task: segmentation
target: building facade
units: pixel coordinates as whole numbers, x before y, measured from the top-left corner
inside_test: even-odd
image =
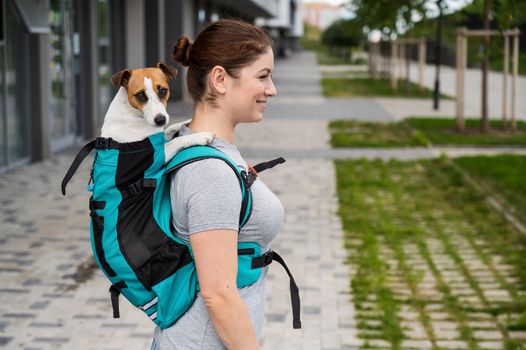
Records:
[[[258,18],[255,23],[269,30],[269,32],[273,39],[275,47],[274,49],[275,53],[278,57],[286,57],[299,48],[299,38],[304,34],[303,21],[303,4],[301,0],[277,0],[277,11],[275,15],[269,18]]]
[[[212,21],[222,18],[238,18],[254,23],[257,18],[271,19],[279,14],[280,0],[94,0],[0,0],[0,172],[30,162],[45,159],[66,148],[97,136],[106,110],[115,92],[110,82],[111,75],[121,69],[151,66],[162,60],[179,68],[180,75],[172,85],[172,94],[179,99],[184,99],[187,93],[184,87],[184,68],[175,64],[171,58],[171,50],[177,38],[183,34],[193,38],[200,29]]]
[[[320,2],[309,2],[304,5],[303,16],[305,22],[322,30],[326,29],[330,25],[344,16],[344,10],[342,6],[334,5],[326,3]]]

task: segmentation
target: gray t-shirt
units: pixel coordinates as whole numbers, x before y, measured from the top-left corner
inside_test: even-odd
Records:
[[[216,159],[207,159],[185,166],[173,176],[171,186],[173,222],[176,231],[181,239],[188,243],[191,234],[204,231],[222,229],[238,230],[239,218],[241,206],[241,192],[239,182],[234,172],[224,161]],[[185,349],[225,349],[214,328],[200,292],[190,309],[172,326],[163,330],[157,327],[155,331],[154,340],[160,350]],[[238,233],[238,242],[257,242],[265,252],[283,224],[284,211],[280,201],[258,177],[251,188],[253,203],[252,213],[248,221]],[[261,339],[264,314],[265,288],[264,284],[267,268],[264,268],[260,279],[252,285],[239,289],[240,295],[246,304],[258,339]],[[216,138],[211,145],[223,152],[243,170],[247,170],[247,164],[235,146]],[[182,127],[181,135],[193,133],[188,127]]]

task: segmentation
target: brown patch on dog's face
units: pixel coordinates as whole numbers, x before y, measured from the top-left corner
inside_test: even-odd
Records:
[[[128,98],[131,105],[135,108],[142,110],[152,96],[148,84],[145,80],[145,78],[149,78],[151,82],[151,87],[153,92],[166,107],[170,94],[167,75],[159,68],[146,68],[144,69],[133,70],[131,75],[128,80],[127,85]]]

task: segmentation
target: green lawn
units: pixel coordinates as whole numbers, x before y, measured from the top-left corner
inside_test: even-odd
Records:
[[[425,339],[430,341],[433,349],[439,349],[437,342],[441,337],[435,324],[434,314],[440,315],[440,319],[455,325],[458,332],[453,338],[464,342],[469,350],[484,349],[481,338],[486,333],[475,323],[482,321],[491,326],[501,337],[505,350],[526,349],[526,340],[513,340],[516,330],[526,330],[526,322],[522,323],[526,306],[526,261],[525,257],[526,237],[519,234],[485,201],[484,195],[470,185],[456,167],[446,158],[432,161],[405,162],[395,161],[388,162],[360,160],[336,161],[337,185],[340,207],[339,211],[345,231],[345,244],[349,252],[348,261],[353,272],[351,284],[353,299],[357,312],[359,336],[366,341],[365,348],[374,348],[372,340],[383,340],[389,344],[381,347],[397,350],[409,348],[404,341],[411,338],[411,333],[419,324]],[[506,293],[508,299],[498,300],[485,294],[491,287]]]
[[[400,80],[398,83],[398,88],[397,92],[393,92],[391,88],[390,81],[386,79],[358,78],[354,79],[350,78],[322,78],[322,88],[324,96],[331,97],[403,97],[428,98],[432,98],[432,90],[425,88],[420,92],[418,85],[411,82],[407,86],[405,81]]]
[[[460,133],[455,130],[455,120],[451,118],[421,118],[416,117],[393,123],[373,123],[353,121],[332,121],[329,125],[331,133],[331,143],[333,147],[408,147],[425,146],[429,144],[442,145],[468,145],[491,146],[514,145],[526,145],[526,123],[519,121],[517,125],[519,130],[515,133],[503,132],[500,126],[500,121],[490,121],[492,131],[488,134],[481,134],[478,129],[479,121],[474,119],[466,119],[466,132]]]
[[[480,119],[466,119],[466,132],[460,133],[455,130],[455,119],[451,118],[424,118],[412,117],[406,119],[410,126],[421,131],[432,144],[443,145],[447,144],[458,145],[482,145],[486,146],[495,145],[526,145],[526,123],[521,121],[517,123],[518,133],[502,132],[501,121],[497,120],[490,120],[490,126],[492,130],[489,134],[484,134],[480,133]]]
[[[427,146],[427,141],[420,131],[412,129],[407,122],[391,123],[375,123],[352,121],[334,121],[329,124],[331,135],[331,143],[333,147],[412,147]]]

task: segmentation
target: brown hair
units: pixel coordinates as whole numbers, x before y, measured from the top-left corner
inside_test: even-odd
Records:
[[[188,89],[194,101],[199,102],[204,99],[213,104],[216,98],[212,90],[207,92],[207,76],[214,66],[222,66],[230,76],[237,77],[240,69],[256,60],[259,56],[267,51],[272,46],[272,42],[268,34],[264,30],[249,23],[238,20],[222,19],[209,25],[200,32],[193,45],[186,36],[180,37],[174,47],[172,56],[174,60],[189,68],[186,77]]]

